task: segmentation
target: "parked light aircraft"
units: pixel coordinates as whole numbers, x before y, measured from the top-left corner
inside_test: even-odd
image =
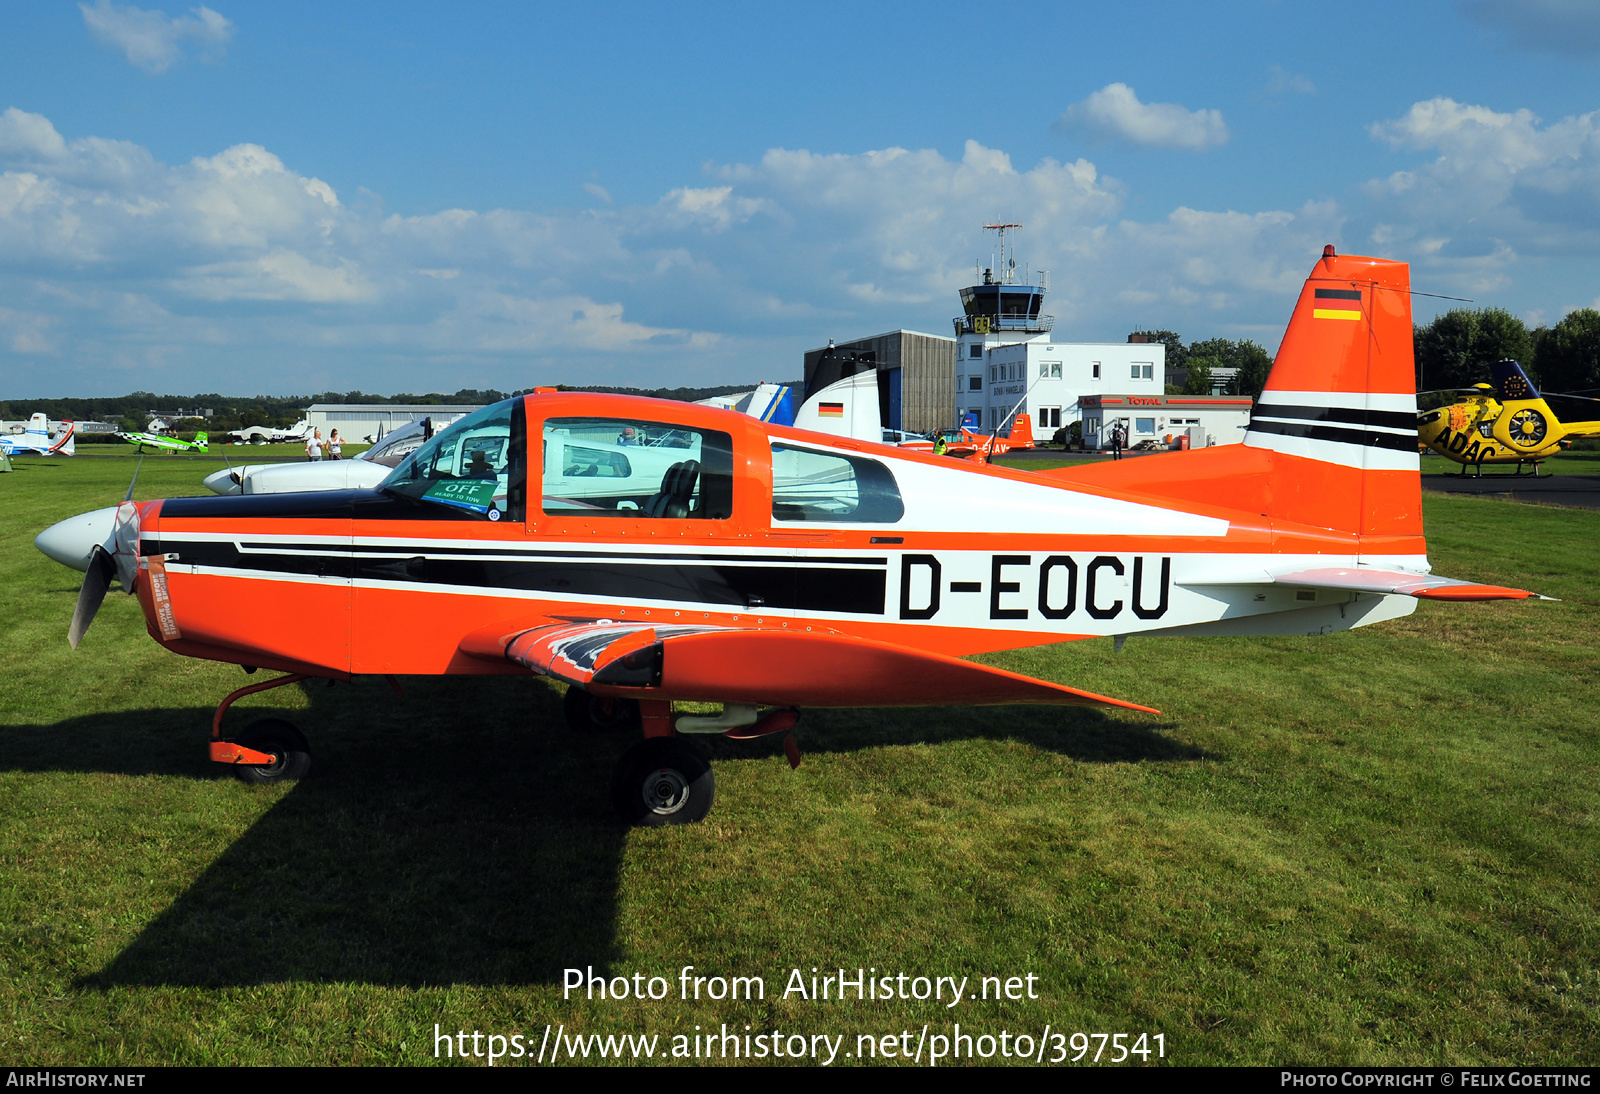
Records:
[[[194,451],[203,453],[208,451],[208,434],[204,431],[196,433],[194,441],[185,441],[175,436],[154,433],[133,431],[116,431],[115,436],[124,441],[135,446],[141,453],[147,446],[160,451],[175,452]]]
[[[1532,463],[1537,476],[1538,462],[1557,451],[1573,438],[1600,436],[1600,421],[1561,422],[1517,361],[1507,359],[1491,366],[1492,384],[1476,384],[1451,405],[1418,414],[1417,431],[1419,439],[1433,451],[1461,465],[1463,476],[1470,465],[1481,476],[1483,464],[1515,463],[1520,474],[1524,463]]]
[[[304,441],[310,431],[309,420],[301,419],[288,429],[283,429],[261,426],[248,426],[239,430],[229,431],[228,435],[235,438],[235,444],[262,444]]]
[[[47,416],[40,411],[31,415],[23,432],[18,434],[0,434],[0,453],[8,457],[23,454],[71,456],[75,454],[75,422],[63,420],[61,429],[53,438],[49,431]]]
[[[209,754],[253,782],[299,777],[311,754],[298,729],[274,719],[225,735],[223,717],[239,695],[314,677],[341,679],[358,674],[547,674],[567,684],[568,719],[581,726],[634,722],[645,737],[619,761],[612,784],[614,805],[630,823],[673,824],[703,819],[715,798],[712,768],[687,738],[706,733],[741,739],[792,729],[800,707],[1047,703],[1149,711],[1149,707],[961,659],[968,654],[1111,635],[1323,635],[1410,614],[1417,601],[1527,598],[1533,593],[1431,575],[1422,523],[1408,266],[1400,262],[1334,255],[1330,246],[1307,279],[1244,443],[1035,474],[761,422],[729,411],[622,396],[570,392],[517,396],[466,416],[416,451],[377,490],[133,501],[48,528],[35,542],[50,556],[87,571],[68,637],[77,645],[114,577],[139,599],[151,637],[172,652],[288,673],[234,692],[217,707]],[[649,447],[606,441],[632,429],[672,458],[648,498],[634,473],[573,475],[573,447],[634,457]],[[719,714],[673,714],[673,702],[721,702]]]
[[[218,494],[258,494],[340,489],[368,489],[377,487],[403,460],[434,435],[436,419],[426,418],[400,426],[386,434],[373,446],[355,457],[341,460],[298,461],[230,466],[206,476],[203,481],[207,488]],[[461,415],[449,415],[440,424],[455,420]]]

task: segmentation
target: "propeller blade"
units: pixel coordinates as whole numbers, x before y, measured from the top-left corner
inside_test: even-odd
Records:
[[[139,474],[142,469],[142,454],[141,454],[127,492],[124,499],[125,503],[131,501]]]
[[[111,555],[101,545],[95,545],[92,549],[86,573],[69,628],[68,637],[70,646],[76,650],[102,603],[117,569]]]

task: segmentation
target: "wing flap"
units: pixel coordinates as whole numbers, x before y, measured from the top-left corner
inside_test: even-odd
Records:
[[[640,696],[645,692],[667,699],[749,703],[762,706],[848,707],[1041,704],[1088,706],[1158,713],[1155,709],[956,658],[835,633],[708,627],[658,626],[643,622],[552,622],[528,628],[505,622],[482,629],[461,642],[462,652],[493,660],[506,659],[597,693]]]
[[[676,697],[782,706],[841,707],[1043,704],[1085,706],[1159,713],[1155,709],[964,660],[834,633],[722,629],[669,637],[663,641],[662,689]]]

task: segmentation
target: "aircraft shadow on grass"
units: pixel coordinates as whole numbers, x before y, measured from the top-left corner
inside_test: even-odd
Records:
[[[636,734],[574,735],[563,726],[559,691],[538,679],[457,677],[406,680],[407,699],[396,699],[376,680],[332,688],[302,684],[310,708],[282,712],[307,731],[314,753],[313,774],[275,802],[110,964],[78,985],[92,990],[122,985],[236,986],[289,981],[421,986],[559,983],[563,969],[575,963],[608,970],[616,958],[617,889],[627,831],[613,816],[609,800],[610,769]],[[1201,750],[1176,742],[1149,720],[1114,720],[1090,709],[1013,707],[809,712],[797,735],[808,755],[978,738],[1021,741],[1086,762],[1185,761],[1206,758]],[[4,729],[6,769],[98,771],[204,779],[229,777],[203,757],[211,711],[192,707],[85,716],[51,726]],[[707,751],[721,761],[781,754],[781,737],[758,742],[711,741]],[[230,732],[273,710],[265,706],[229,713]]]

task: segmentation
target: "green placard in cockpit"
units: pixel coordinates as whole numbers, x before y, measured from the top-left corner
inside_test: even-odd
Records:
[[[423,499],[459,507],[481,514],[489,512],[499,484],[493,479],[443,479],[431,486],[423,495]]]

